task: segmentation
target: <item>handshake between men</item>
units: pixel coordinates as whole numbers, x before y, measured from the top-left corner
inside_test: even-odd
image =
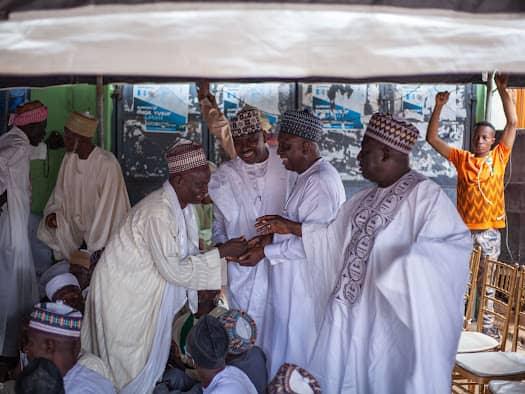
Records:
[[[258,235],[247,241],[243,237],[235,238],[222,245],[224,246],[233,241],[236,247],[235,251],[239,251],[239,254],[225,254],[227,261],[236,261],[243,266],[254,266],[265,257],[264,251],[264,247],[273,242],[273,234],[291,234],[301,237],[301,223],[294,222],[278,215],[267,215],[257,218],[255,225]]]

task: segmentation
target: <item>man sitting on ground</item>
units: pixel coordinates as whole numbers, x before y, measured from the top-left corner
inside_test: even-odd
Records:
[[[112,394],[116,392],[108,378],[107,368],[103,361],[91,354],[84,354],[79,359],[80,345],[80,330],[82,322],[82,313],[64,304],[52,303],[36,304],[30,318],[28,333],[28,342],[24,349],[30,361],[36,358],[45,358],[53,362],[58,368],[63,377],[66,394],[86,394],[90,393],[97,394]]]
[[[84,301],[82,297],[80,285],[79,285],[78,281],[74,275],[70,273],[63,273],[52,278],[46,285],[46,295],[50,302],[62,302],[69,306],[82,312],[84,309]]]
[[[244,372],[238,368],[226,365],[226,356],[228,352],[229,342],[229,337],[222,323],[217,319],[207,314],[199,320],[189,333],[187,347],[188,351],[195,363],[198,375],[202,383],[204,394],[236,393],[241,394],[256,394],[257,390]]]

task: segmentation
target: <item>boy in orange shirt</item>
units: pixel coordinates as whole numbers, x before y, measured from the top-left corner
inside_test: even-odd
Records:
[[[472,153],[467,151],[450,146],[438,136],[440,114],[449,97],[449,92],[439,92],[436,96],[436,104],[428,126],[426,139],[434,149],[447,159],[457,168],[457,208],[465,223],[471,231],[474,244],[480,246],[484,255],[496,259],[500,256],[501,245],[501,237],[499,229],[506,228],[506,219],[504,197],[504,174],[516,136],[517,114],[511,94],[507,88],[508,80],[508,75],[496,74],[495,81],[503,104],[506,120],[506,124],[499,143],[492,149],[495,139],[495,130],[493,125],[485,121],[477,123],[474,127],[472,143]],[[493,325],[493,319],[485,316],[483,332],[498,337],[498,331]],[[481,266],[480,274],[485,269]]]

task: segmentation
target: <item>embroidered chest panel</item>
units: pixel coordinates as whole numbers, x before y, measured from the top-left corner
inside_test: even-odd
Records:
[[[386,228],[394,218],[404,200],[418,183],[426,178],[415,171],[410,171],[387,189],[374,188],[364,195],[360,201],[356,204],[358,208],[354,213],[351,220],[352,230],[351,238],[344,252],[344,266],[334,291],[334,296],[337,301],[347,304],[354,304],[359,300],[366,274],[369,256],[374,245],[375,238],[379,232]]]

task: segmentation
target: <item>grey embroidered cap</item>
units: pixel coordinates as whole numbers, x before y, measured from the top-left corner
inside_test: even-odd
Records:
[[[302,138],[316,142],[319,142],[322,136],[323,130],[323,126],[320,119],[308,110],[304,110],[300,111],[288,111],[284,113],[280,122],[279,132],[298,136]]]

